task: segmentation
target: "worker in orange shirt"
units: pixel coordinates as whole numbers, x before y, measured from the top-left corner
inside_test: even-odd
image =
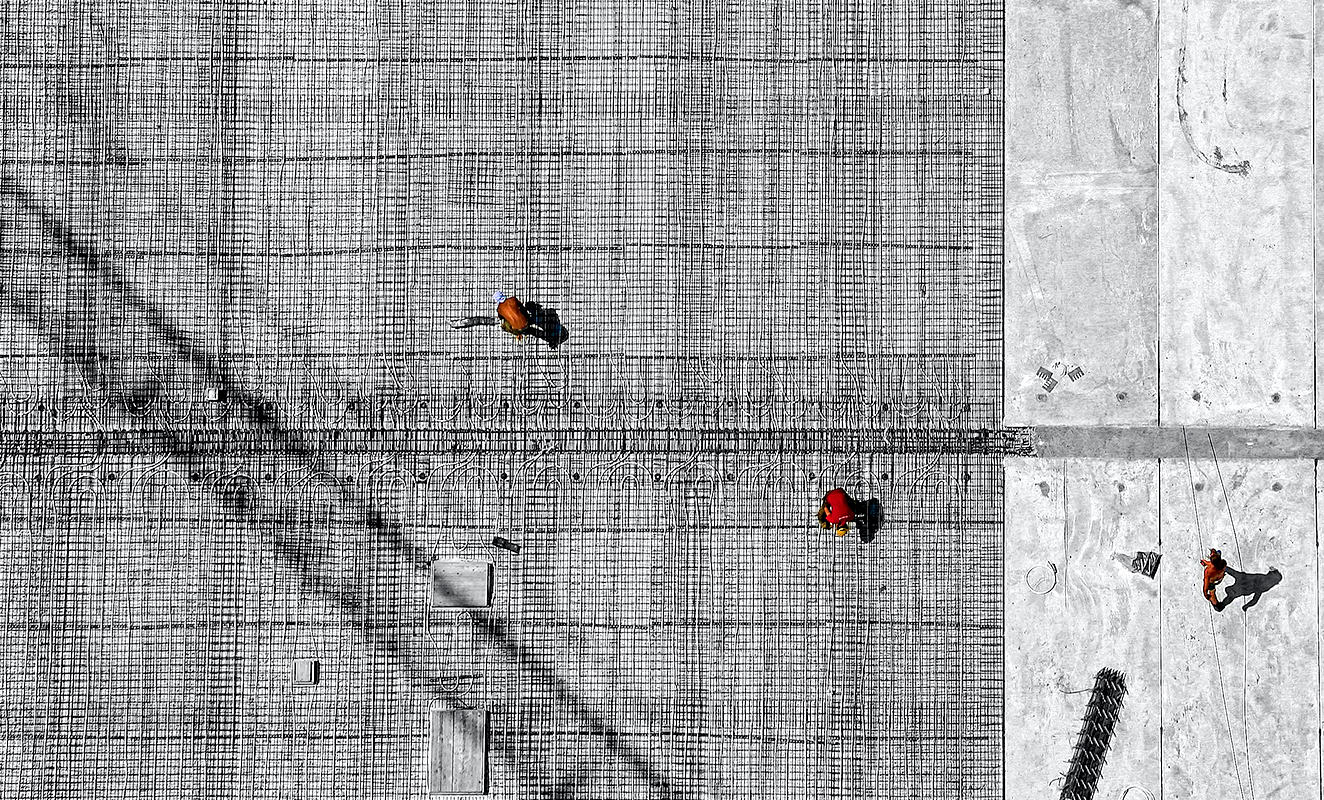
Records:
[[[530,332],[530,322],[527,310],[521,302],[514,296],[508,297],[499,291],[494,294],[493,298],[497,305],[497,312],[500,319],[502,329],[517,336],[517,340],[521,340],[525,334]]]
[[[552,349],[556,349],[569,337],[556,312],[531,301],[527,306],[514,296],[508,297],[502,292],[498,291],[493,296],[497,304],[498,316],[502,329],[515,335],[519,341],[527,334],[546,341]]]
[[[1227,564],[1221,555],[1221,551],[1211,548],[1208,559],[1200,562],[1205,568],[1203,578],[1203,593],[1216,610],[1223,610],[1216,596],[1216,586],[1226,577]]]
[[[849,530],[849,524],[855,522],[859,530],[862,542],[867,543],[872,541],[877,528],[880,514],[879,500],[872,499],[865,503],[853,499],[842,489],[838,487],[829,491],[825,496],[819,510],[818,517],[821,529],[833,526],[837,536],[844,536]]]

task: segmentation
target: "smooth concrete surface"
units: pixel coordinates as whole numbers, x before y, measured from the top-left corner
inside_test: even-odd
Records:
[[[1185,0],[1162,0],[1160,35],[1161,248],[1160,317],[1161,420],[1166,424],[1241,425],[1310,425],[1314,424],[1312,177],[1312,5],[1304,0],[1259,5],[1229,0],[1195,3]]]
[[[1008,425],[1105,423],[1119,425],[1153,424],[1157,418],[1158,202],[1156,99],[1158,35],[1155,0],[1124,3],[1091,1],[1082,3],[1015,2],[1007,6],[1005,353],[1006,421]],[[1057,382],[1045,389],[1041,367]],[[1084,374],[1074,380],[1067,375],[1078,365]]]
[[[1065,775],[1097,670],[1107,666],[1124,672],[1128,689],[1096,797],[1115,798],[1132,785],[1158,794],[1160,783],[1160,709],[1159,582],[1127,570],[1113,554],[1158,550],[1158,472],[1156,462],[1073,461],[1006,458],[1006,716],[1006,798],[1058,798]]]
[[[1145,790],[1157,798],[1253,796],[1281,798],[1321,797],[1319,739],[1319,599],[1314,461],[1215,461],[1203,459],[1128,460],[1007,459],[1006,658],[1006,797],[1058,797],[1088,695],[1063,693],[1090,688],[1095,671],[1109,665],[1126,673],[1128,690],[1096,797],[1144,796]],[[1216,613],[1201,596],[1201,560],[1211,546],[1220,548],[1232,568],[1261,575],[1276,567],[1283,577],[1248,608],[1249,597],[1238,598]],[[1142,550],[1162,552],[1157,580],[1131,572],[1113,556]],[[1220,599],[1237,583],[1231,575],[1219,587]]]
[[[1130,428],[1081,426],[1077,427],[1036,427],[1030,431],[1032,454],[1044,459],[1077,458],[1142,459],[1153,458],[1184,458],[1189,453],[1202,457],[1211,457],[1211,453],[1221,458],[1252,459],[1324,459],[1324,431],[1313,428],[1272,429],[1268,428],[1137,427]]]
[[[1312,8],[1301,0],[1280,4],[1162,0],[1156,3],[1011,4],[1007,24],[1006,423],[1010,425],[1103,425],[1312,426],[1316,417],[1314,215]],[[1078,365],[1084,374],[1074,381],[1065,376]]]
[[[1314,295],[1315,299],[1314,318],[1315,337],[1317,341],[1320,328],[1321,311],[1319,298],[1324,295],[1324,270],[1319,269],[1324,255],[1324,215],[1314,213]],[[1324,160],[1324,137],[1315,134],[1312,169],[1314,184],[1314,201],[1316,210],[1324,206],[1324,176],[1320,175],[1318,164]],[[1324,120],[1324,87],[1317,79],[1314,83],[1314,130],[1319,131]],[[1316,24],[1314,33],[1315,75],[1320,75],[1324,62],[1324,25]],[[1317,346],[1315,361],[1315,378],[1317,387],[1323,385],[1324,365],[1318,357]],[[1315,405],[1315,425],[1320,425],[1320,410],[1318,400]]]
[[[1313,462],[1274,463],[1228,462],[1164,460],[1162,468],[1162,625],[1164,798],[1230,797],[1285,798],[1320,797],[1318,607],[1315,467]],[[1232,569],[1261,575],[1276,567],[1283,578],[1247,608],[1250,598],[1239,598],[1217,613],[1201,595],[1202,560],[1211,546],[1219,548]],[[1220,599],[1238,582],[1230,575],[1217,590]]]
[[[1080,672],[1117,650],[1108,638],[1083,646],[1080,639],[1112,627],[1135,634],[1127,604],[1156,592],[1149,641],[1158,661],[1144,667],[1159,696],[1128,694],[1114,748],[1127,736],[1155,737],[1152,753],[1137,761],[1110,751],[1104,781],[1139,779],[1099,786],[1098,797],[1320,797],[1321,585],[1317,540],[1317,459],[1324,455],[1324,434],[1319,430],[1317,332],[1324,277],[1317,268],[1323,226],[1316,211],[1324,192],[1314,165],[1324,150],[1316,129],[1315,67],[1321,35],[1316,8],[1301,0],[1270,4],[1160,0],[1149,2],[1009,5],[1007,27],[1006,424],[1031,426],[1033,460],[1006,460],[1006,797],[1050,796],[1065,765],[1081,713],[1043,691],[1069,667]],[[1163,556],[1157,582],[1074,550],[1073,522],[1111,504],[1118,517],[1105,526],[1147,533]],[[1260,575],[1277,566],[1282,580],[1247,609],[1244,598],[1216,613],[1200,595],[1200,560],[1212,544],[1221,548],[1233,568]],[[1091,579],[1107,577],[1110,617],[1101,620],[1076,594],[1068,559]],[[1147,503],[1121,507],[1137,472],[1149,476]],[[1143,704],[1154,704],[1137,735],[1131,715]]]

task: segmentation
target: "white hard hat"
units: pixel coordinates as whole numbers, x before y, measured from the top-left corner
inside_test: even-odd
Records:
[[[503,292],[497,291],[493,296],[494,301],[499,304],[503,302],[506,298]]]

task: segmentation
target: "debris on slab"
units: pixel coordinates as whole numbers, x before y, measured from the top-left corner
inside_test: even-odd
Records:
[[[1156,576],[1157,571],[1161,557],[1159,553],[1142,551],[1134,554],[1114,553],[1114,559],[1120,562],[1133,572],[1142,574],[1152,579]]]

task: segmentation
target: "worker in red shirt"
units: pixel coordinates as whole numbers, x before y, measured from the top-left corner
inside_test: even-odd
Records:
[[[862,542],[867,543],[872,541],[877,528],[880,514],[879,500],[872,499],[865,503],[852,499],[842,488],[833,488],[825,496],[819,510],[818,517],[821,529],[833,526],[837,536],[844,536],[849,530],[849,524],[853,522],[858,526]]]
[[[1223,610],[1216,596],[1216,586],[1226,577],[1227,564],[1221,555],[1221,551],[1211,548],[1208,559],[1200,562],[1205,568],[1203,578],[1203,592],[1206,599],[1218,610]]]

